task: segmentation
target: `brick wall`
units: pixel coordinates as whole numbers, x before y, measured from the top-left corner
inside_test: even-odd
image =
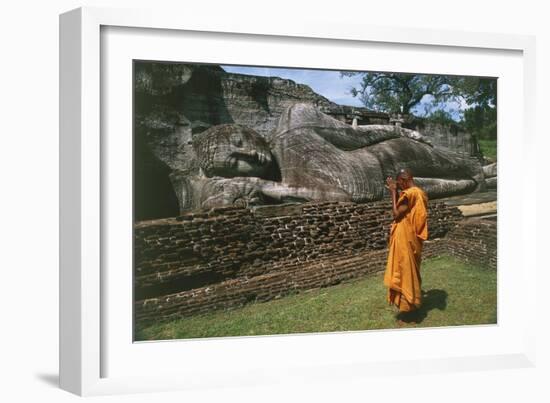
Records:
[[[481,267],[496,270],[497,266],[497,224],[496,220],[476,219],[472,219],[461,221],[447,236],[445,249],[447,253],[463,261],[475,264]]]
[[[251,209],[229,207],[191,213],[175,218],[142,222],[135,224],[135,310],[136,320],[143,323],[244,305],[251,301],[267,301],[296,291],[329,286],[385,269],[387,237],[391,220],[389,202],[377,202],[366,204],[344,203],[316,203],[268,206]],[[464,250],[463,255],[485,257],[490,260],[490,247],[481,253],[482,245],[474,246],[467,242],[470,235],[488,238],[489,229],[479,231],[457,225],[462,218],[459,210],[438,202],[430,202],[429,220],[430,240],[425,243],[424,258],[444,254],[448,241],[438,239],[453,232],[453,246]]]

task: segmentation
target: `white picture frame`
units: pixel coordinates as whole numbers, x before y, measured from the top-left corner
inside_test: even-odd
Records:
[[[526,235],[535,232],[535,194],[530,190],[530,198],[511,192],[513,183],[522,183],[523,189],[536,189],[534,176],[528,174],[527,164],[534,154],[535,40],[530,36],[376,27],[303,19],[300,24],[280,24],[264,20],[234,23],[231,19],[193,18],[160,11],[81,8],[60,15],[60,384],[63,389],[81,395],[146,392],[222,386],[240,386],[300,380],[338,380],[392,373],[395,366],[417,373],[529,367],[535,364],[535,294],[526,279],[536,277],[535,245]],[[120,122],[121,133],[127,133],[128,93],[127,80],[110,81],[105,79],[128,71],[124,59],[114,63],[115,57],[132,58],[131,37],[141,33],[141,58],[168,60],[162,54],[151,50],[151,43],[165,41],[167,48],[191,32],[195,40],[233,38],[252,41],[259,49],[253,53],[257,66],[269,63],[260,48],[279,44],[294,45],[307,50],[319,45],[335,51],[346,46],[363,51],[362,46],[395,52],[392,68],[399,69],[399,51],[406,57],[411,52],[442,52],[456,58],[469,54],[494,64],[487,69],[497,68],[494,58],[502,58],[505,85],[520,98],[522,106],[512,121],[506,114],[515,105],[499,93],[499,325],[464,329],[447,328],[282,336],[267,336],[146,343],[133,343],[127,338],[128,330],[115,324],[128,313],[126,305],[112,306],[111,293],[127,280],[127,272],[116,279],[106,268],[110,259],[128,259],[123,252],[115,253],[106,238],[125,237],[127,219],[105,211],[123,211],[129,185],[112,187],[110,182],[124,183],[124,177],[110,161],[113,151],[131,147],[125,136],[106,136]],[[381,357],[373,349],[351,356],[354,346],[400,341],[404,337],[421,347],[416,351]],[[515,146],[500,135],[515,130],[522,134],[522,141],[515,145],[523,163],[506,162],[506,152]],[[164,362],[164,371],[140,371],[135,362],[148,366]],[[506,298],[512,286],[522,300],[513,308]],[[243,51],[234,50],[236,60],[243,64],[252,63]],[[123,97],[117,107],[117,122],[111,122],[113,100]],[[506,233],[510,231],[520,234],[514,251],[509,251],[513,241]],[[285,360],[278,360],[282,351],[300,352]],[[217,57],[199,54],[200,61],[213,62]],[[444,345],[458,340],[462,343],[452,350]],[[117,187],[127,189],[120,197],[112,194]],[[184,362],[168,359],[182,354],[187,358]],[[326,350],[322,356],[315,352],[320,345]],[[116,360],[130,364],[110,367]],[[507,268],[515,265],[522,270],[513,272]],[[427,57],[435,65],[438,60],[432,55]],[[116,56],[108,52],[118,45]],[[510,217],[513,208],[519,216]],[[316,63],[313,55],[308,67]],[[503,267],[502,256],[509,258]],[[130,285],[120,292],[126,295]],[[114,35],[107,41],[105,33]]]

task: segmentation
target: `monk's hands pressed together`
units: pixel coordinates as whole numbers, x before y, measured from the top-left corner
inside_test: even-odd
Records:
[[[396,182],[391,177],[387,177],[386,180],[386,186],[390,191],[391,193],[396,192],[397,188]]]

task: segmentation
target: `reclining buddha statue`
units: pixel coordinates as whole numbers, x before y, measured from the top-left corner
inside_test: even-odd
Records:
[[[416,131],[390,125],[349,125],[323,113],[312,104],[297,103],[287,108],[281,116],[277,126],[265,139],[253,130],[239,124],[225,124],[211,127],[193,137],[193,146],[200,170],[197,175],[172,174],[171,179],[180,202],[180,210],[184,210],[231,205],[243,206],[289,202],[326,201],[351,201],[359,203],[383,199],[385,191],[385,177],[394,175],[400,168],[407,167],[414,173],[416,182],[433,198],[484,190],[485,182],[482,167],[477,159],[434,147]]]

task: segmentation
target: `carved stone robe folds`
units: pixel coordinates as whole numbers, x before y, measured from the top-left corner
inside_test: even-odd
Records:
[[[418,187],[414,186],[401,192],[397,205],[407,203],[409,207],[407,214],[398,221],[394,221],[391,226],[388,259],[384,279],[384,283],[388,289],[387,298],[389,303],[397,306],[401,312],[413,311],[421,306],[421,282],[420,267],[423,242],[428,238],[427,218],[428,200],[426,193]]]

